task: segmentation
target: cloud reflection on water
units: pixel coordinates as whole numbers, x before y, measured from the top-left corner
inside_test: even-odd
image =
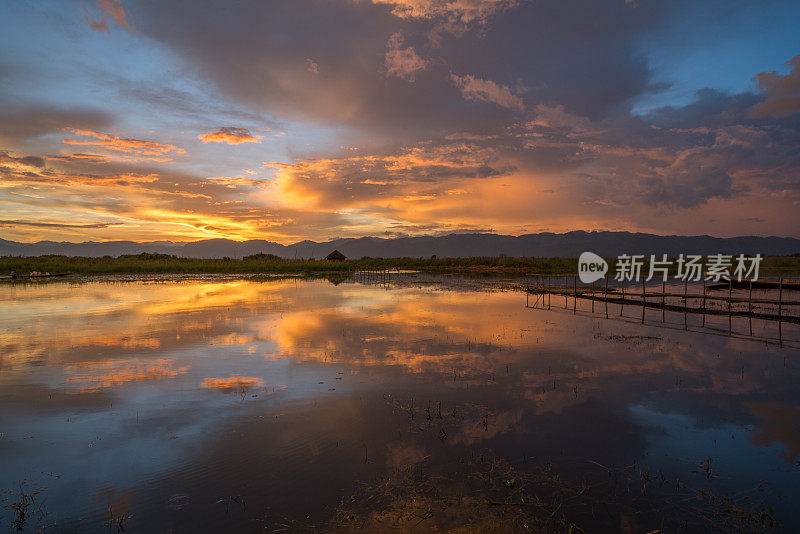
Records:
[[[321,280],[211,281],[61,283],[4,287],[0,293],[0,392],[4,433],[0,448],[11,461],[0,482],[5,488],[45,470],[63,474],[49,489],[56,516],[71,517],[70,507],[101,487],[137,493],[140,509],[156,505],[141,495],[144,480],[157,480],[162,491],[202,465],[204,492],[243,480],[262,498],[285,499],[303,493],[304,484],[281,486],[281,498],[267,481],[241,471],[241,465],[286,463],[282,470],[302,477],[312,463],[330,476],[329,501],[357,474],[374,475],[380,467],[437,463],[479,446],[507,455],[529,454],[542,458],[622,464],[639,458],[663,469],[686,470],[711,454],[727,472],[721,487],[736,489],[758,483],[753,473],[736,465],[737,454],[751,454],[779,491],[797,480],[797,473],[786,470],[800,452],[797,385],[798,364],[783,352],[757,343],[525,308],[521,294],[406,287],[389,290],[346,283],[335,286]],[[654,451],[694,432],[710,436],[672,457],[658,458]],[[407,431],[410,411],[413,425],[429,425],[430,431]],[[70,491],[61,482],[81,480],[78,491]],[[118,458],[128,458],[128,467],[121,469]],[[238,480],[220,472],[239,473]]]

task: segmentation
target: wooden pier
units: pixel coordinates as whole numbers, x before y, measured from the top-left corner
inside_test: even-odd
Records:
[[[536,274],[527,276],[526,291],[526,307],[561,308],[563,296],[563,309],[578,313],[578,300],[591,302],[591,313],[602,313],[608,318],[611,312],[623,316],[626,307],[641,308],[641,323],[644,324],[647,310],[660,310],[663,321],[667,312],[684,313],[684,325],[688,322],[687,314],[701,314],[704,327],[706,316],[728,316],[728,334],[732,333],[732,317],[742,317],[777,322],[778,330],[778,343],[783,344],[782,323],[800,324],[800,302],[795,291],[796,280],[779,279],[774,281],[762,281],[758,291],[761,296],[752,295],[757,284],[748,280],[733,285],[722,279],[724,286],[716,282],[712,285],[704,280],[693,282],[676,280],[672,282],[639,282],[632,284],[606,277],[592,284],[583,284],[576,275],[556,275]],[[535,305],[530,305],[531,294],[538,296]],[[610,304],[615,306],[613,312],[608,311]],[[784,286],[793,288],[788,292]]]
[[[351,277],[353,281],[366,284],[383,285],[391,283],[391,270],[385,269],[383,270],[357,270],[353,271]]]

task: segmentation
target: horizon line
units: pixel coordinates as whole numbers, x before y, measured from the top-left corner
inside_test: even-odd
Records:
[[[754,234],[729,236],[725,237],[708,234],[658,234],[646,232],[623,230],[572,230],[564,232],[557,232],[547,231],[517,234],[504,234],[492,232],[479,232],[455,231],[447,233],[437,234],[401,235],[389,237],[382,237],[378,235],[365,235],[357,237],[335,237],[320,241],[305,239],[288,243],[283,243],[263,238],[243,239],[238,239],[226,237],[218,237],[181,241],[169,239],[157,239],[149,241],[140,241],[129,239],[74,241],[39,240],[35,241],[17,241],[0,238],[0,241],[25,245],[36,245],[42,243],[51,243],[77,245],[90,244],[127,243],[143,244],[169,243],[177,246],[195,243],[214,241],[226,241],[236,243],[245,243],[255,241],[263,241],[285,247],[295,246],[304,243],[326,244],[336,241],[368,239],[379,239],[385,241],[418,238],[442,238],[457,235],[475,235],[519,238],[527,236],[544,235],[566,235],[576,233],[597,234],[601,233],[643,235],[664,238],[702,238],[725,239],[755,238],[766,239],[787,239],[800,240],[800,237],[771,235],[760,235]]]

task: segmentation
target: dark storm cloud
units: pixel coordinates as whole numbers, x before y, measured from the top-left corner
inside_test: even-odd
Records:
[[[663,173],[662,177],[645,179],[643,183],[644,187],[643,194],[645,199],[655,204],[668,204],[686,208],[695,206],[713,198],[729,198],[732,193],[733,180],[728,171],[725,154],[719,151],[710,152],[704,151],[699,151],[683,155]]]
[[[774,71],[759,73],[756,78],[762,93],[766,96],[766,100],[754,106],[752,111],[755,116],[766,116],[783,117],[800,112],[800,55],[792,58],[787,64],[793,68],[788,75],[781,75]]]
[[[37,156],[28,156],[16,157],[5,151],[0,150],[0,169],[7,169],[13,167],[20,166],[38,168],[43,168],[45,165],[45,159]]]
[[[165,4],[144,0],[131,6],[138,30],[168,45],[215,84],[221,93],[257,113],[356,128],[355,141],[371,142],[376,135],[384,140],[384,149],[367,157],[329,155],[284,168],[280,184],[297,201],[304,194],[314,204],[338,209],[360,207],[391,198],[425,198],[461,187],[461,182],[513,173],[562,173],[560,189],[587,202],[608,206],[658,206],[680,209],[698,207],[713,199],[730,199],[751,190],[796,192],[798,172],[798,126],[790,116],[779,121],[765,115],[785,115],[794,103],[797,68],[786,76],[766,72],[758,76],[761,92],[732,95],[709,89],[698,92],[696,101],[684,107],[659,109],[641,118],[630,113],[632,98],[661,89],[637,45],[668,18],[664,5],[581,0],[497,3],[492,9],[457,11],[459,4],[414,0],[346,1],[298,0],[292,3],[247,1],[221,13],[208,1]],[[472,150],[473,160],[466,163],[458,152]]]
[[[0,111],[0,142],[10,145],[46,134],[68,128],[95,130],[107,128],[112,124],[113,120],[109,113],[95,109],[85,108],[78,108],[66,109],[47,106],[31,106],[23,108],[16,108],[5,104]]]
[[[111,211],[139,221],[172,220],[170,228],[191,227],[191,238],[206,230],[211,236],[319,238],[331,235],[372,235],[387,231],[425,232],[432,229],[489,228],[514,234],[529,229],[572,230],[586,225],[671,232],[696,216],[715,225],[721,214],[734,213],[737,221],[769,219],[767,231],[794,232],[800,221],[800,115],[796,111],[800,58],[790,60],[791,73],[745,72],[759,83],[754,91],[731,94],[713,89],[700,90],[690,104],[636,114],[632,107],[667,87],[661,80],[683,74],[654,72],[655,50],[668,52],[673,43],[658,42],[685,20],[700,27],[727,3],[699,6],[688,1],[627,3],[621,0],[242,0],[226,7],[210,0],[98,2],[91,9],[131,31],[94,34],[79,17],[80,28],[93,39],[145,42],[173,62],[175,76],[164,80],[140,76],[141,65],[114,71],[94,62],[69,74],[101,84],[116,99],[106,104],[120,120],[97,111],[6,107],[0,113],[0,148],[15,151],[4,164],[10,204],[97,209],[79,224],[93,224]],[[52,199],[26,195],[28,186],[49,188]],[[235,153],[253,159],[218,161],[218,154]],[[737,17],[751,8],[745,1],[729,7]],[[55,136],[33,138],[64,129],[72,130],[54,145]],[[19,154],[48,154],[46,161],[24,160]],[[200,143],[198,139],[233,144],[239,148]],[[28,221],[27,212],[5,217]]]
[[[762,188],[773,192],[786,191],[797,193],[800,188],[800,117],[785,117],[781,119],[764,119],[754,116],[750,111],[765,101],[762,96],[749,93],[730,95],[710,90],[699,92],[696,102],[682,108],[666,108],[655,112],[648,117],[655,133],[640,136],[653,146],[659,146],[673,151],[677,158],[662,170],[662,176],[647,182],[653,189],[647,193],[651,200],[683,206],[694,206],[714,197],[724,197],[752,188]]]
[[[222,12],[209,2],[141,2],[131,7],[139,30],[167,44],[217,84],[224,94],[255,109],[288,118],[366,127],[400,136],[469,129],[496,130],[525,110],[529,102],[561,103],[571,111],[592,117],[605,115],[651,87],[648,65],[636,54],[636,41],[656,17],[650,8],[633,8],[621,2],[523,2],[518,7],[485,14],[479,31],[447,32],[432,44],[430,33],[450,15],[428,10],[425,17],[398,16],[391,5],[377,5],[367,2],[300,0],[289,2],[244,2]],[[470,84],[498,97],[469,98],[476,93],[463,91]]]

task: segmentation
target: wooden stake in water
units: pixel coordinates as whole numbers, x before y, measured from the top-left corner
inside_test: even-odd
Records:
[[[604,296],[605,304],[605,312],[607,319],[608,317],[608,277],[605,277],[605,292]]]
[[[703,278],[703,308],[705,311],[706,307],[706,280],[704,276]]]
[[[574,292],[573,311],[574,315],[576,313],[577,299],[577,276],[575,276],[573,282]]]
[[[778,312],[779,340],[779,344],[782,348],[782,298],[783,278],[780,278],[779,285],[779,291]]]
[[[732,294],[733,280],[729,278],[729,296],[728,301],[729,323],[729,336],[733,335],[732,334],[732,317],[731,313],[732,309]]]
[[[646,306],[646,296],[645,289],[646,285],[644,281],[642,283],[642,319],[641,321],[644,325]]]
[[[685,330],[688,330],[688,320],[687,316],[688,312],[688,278],[685,279],[684,296],[683,300],[684,310],[684,324]]]
[[[703,277],[703,303],[702,308],[703,312],[702,317],[702,326],[705,327],[705,320],[706,316],[705,312],[706,308],[706,280],[704,276]]]

